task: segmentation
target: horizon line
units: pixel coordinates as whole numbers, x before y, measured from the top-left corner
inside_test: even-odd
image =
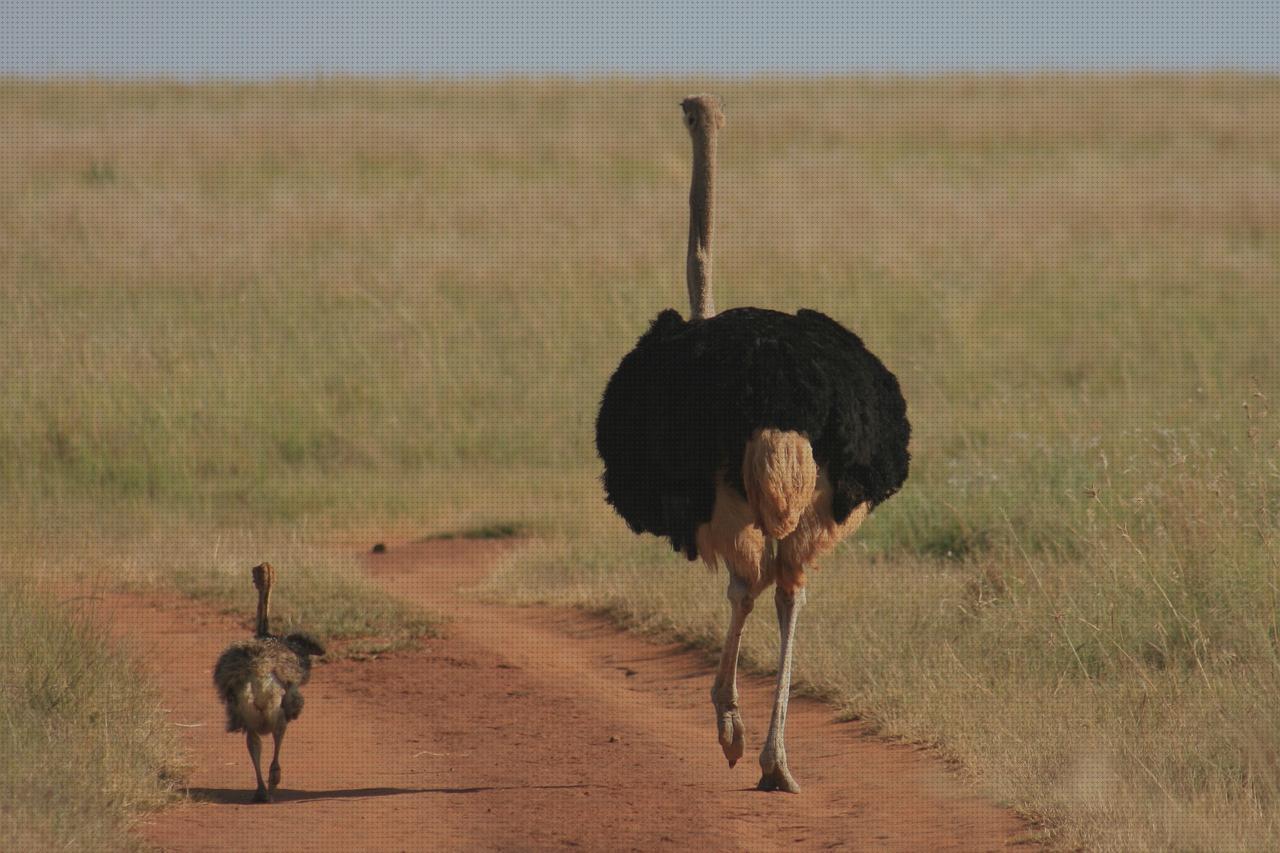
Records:
[[[67,70],[42,72],[0,70],[1,82],[64,83],[68,82],[137,83],[195,85],[235,84],[240,85],[339,81],[419,83],[549,82],[580,83],[615,81],[681,82],[693,78],[728,82],[781,81],[814,81],[832,79],[892,80],[897,79],[977,78],[1005,79],[1030,78],[1150,77],[1163,78],[1224,76],[1280,80],[1280,60],[1274,66],[1224,65],[1183,66],[1130,64],[1076,66],[1048,64],[1015,68],[952,66],[918,69],[894,68],[863,68],[806,70],[786,69],[759,69],[743,72],[721,71],[636,71],[617,69],[576,71],[550,70],[546,71],[510,70],[448,72],[411,70],[377,72],[324,69],[263,74],[241,73],[187,73],[147,70],[119,72],[92,70]]]

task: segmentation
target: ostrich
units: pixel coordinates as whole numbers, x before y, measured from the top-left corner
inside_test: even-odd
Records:
[[[711,694],[719,742],[731,769],[745,752],[745,731],[738,703],[736,674],[741,632],[757,597],[773,583],[781,646],[771,721],[761,754],[760,790],[800,791],[787,765],[784,738],[796,618],[806,599],[805,572],[815,559],[856,530],[871,510],[902,487],[908,472],[910,427],[898,381],[853,333],[822,313],[802,309],[794,315],[758,308],[736,308],[716,315],[711,290],[712,193],[717,134],[724,122],[717,99],[704,95],[684,99],[681,108],[694,147],[686,276],[692,316],[687,322],[672,308],[661,312],[622,361],[605,389],[595,429],[606,498],[634,532],[667,536],[674,550],[715,568],[720,559],[728,566],[731,620]]]
[[[227,732],[243,731],[258,783],[253,802],[270,802],[281,779],[279,753],[287,724],[298,717],[303,707],[303,698],[299,688],[310,679],[311,656],[326,654],[321,646],[305,634],[293,633],[282,638],[271,634],[268,625],[268,608],[275,572],[269,562],[253,567],[253,582],[259,593],[255,638],[231,644],[222,654],[215,665],[213,680],[227,711]],[[269,788],[264,783],[260,765],[261,736],[269,733],[274,737],[274,751],[269,773]]]

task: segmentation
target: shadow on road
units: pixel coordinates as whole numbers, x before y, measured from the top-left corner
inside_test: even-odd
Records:
[[[281,803],[331,799],[355,799],[413,794],[469,794],[508,790],[533,790],[578,789],[594,786],[580,784],[561,785],[407,788],[385,787],[307,791],[281,788],[275,792],[274,803]],[[251,804],[254,790],[246,788],[225,788],[193,787],[185,790],[192,801],[227,804]]]

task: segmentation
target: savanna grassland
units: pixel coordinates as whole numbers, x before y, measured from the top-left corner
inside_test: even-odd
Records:
[[[516,527],[539,537],[499,579],[504,595],[598,607],[633,625],[714,647],[726,620],[723,580],[628,532],[601,500],[592,440],[596,403],[611,370],[660,308],[681,304],[689,153],[676,102],[692,88],[719,92],[728,118],[720,149],[715,272],[719,304],[820,309],[852,327],[900,378],[914,426],[912,478],[815,576],[800,624],[797,678],[889,735],[938,745],[994,795],[1041,822],[1055,844],[1102,849],[1267,849],[1280,842],[1280,411],[1280,107],[1280,78],[1216,75],[784,79],[692,84],[662,80],[200,84],[6,81],[0,84],[0,465],[5,600],[28,602],[7,615],[10,677],[0,678],[0,730],[84,750],[155,721],[109,714],[78,722],[84,704],[24,689],[39,672],[93,672],[67,681],[67,697],[138,689],[123,659],[85,669],[75,648],[41,650],[77,613],[45,607],[49,579],[171,586],[222,601],[240,594],[240,573],[259,558],[296,566],[298,600],[281,599],[290,621],[375,644],[429,631],[425,618],[385,605],[330,543]],[[0,786],[25,798],[21,822],[0,811],[0,828],[74,846],[124,828],[138,808],[161,800],[179,756],[163,747],[95,765],[100,778],[142,780],[87,818],[50,810],[19,756]],[[768,668],[777,641],[767,607],[748,627],[744,656]],[[749,737],[764,731],[763,709],[747,709]]]

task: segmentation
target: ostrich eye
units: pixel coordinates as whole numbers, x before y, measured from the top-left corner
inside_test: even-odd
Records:
[[[686,113],[685,118],[685,122],[688,127],[691,128],[695,127],[697,121],[696,119],[696,115],[692,113]]]

